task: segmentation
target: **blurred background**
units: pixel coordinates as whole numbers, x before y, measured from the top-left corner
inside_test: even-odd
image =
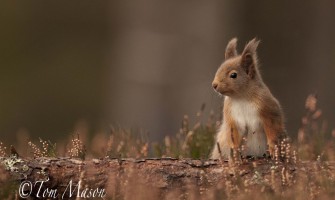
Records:
[[[335,60],[335,1],[253,1],[191,0],[181,1],[177,0],[97,1],[80,0],[63,3],[56,1],[1,1],[0,7],[0,140],[6,143],[15,143],[19,135],[28,135],[32,138],[42,138],[56,141],[69,135],[79,127],[84,127],[90,133],[108,130],[110,125],[120,125],[124,127],[139,127],[148,131],[152,140],[160,140],[164,135],[175,134],[179,130],[184,114],[194,116],[204,102],[207,114],[211,110],[220,115],[222,99],[211,89],[211,82],[218,67],[223,60],[226,44],[232,37],[238,37],[240,53],[247,41],[255,37],[262,40],[258,50],[263,79],[281,103],[285,112],[289,134],[295,138],[304,110],[304,102],[308,94],[316,92],[319,98],[319,104],[330,129],[335,127],[335,94],[334,90]]]

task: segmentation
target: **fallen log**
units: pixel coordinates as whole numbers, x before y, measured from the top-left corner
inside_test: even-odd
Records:
[[[17,183],[14,194],[22,198],[47,198],[51,199],[88,198],[109,198],[116,199],[120,198],[131,199],[136,195],[136,199],[155,199],[169,195],[173,197],[183,198],[195,196],[210,195],[222,194],[218,191],[224,191],[223,196],[228,196],[236,191],[246,192],[256,187],[262,192],[266,192],[282,194],[286,187],[308,179],[321,173],[329,177],[335,177],[335,162],[301,162],[295,163],[275,162],[269,159],[247,160],[236,162],[231,162],[216,160],[198,160],[169,158],[125,159],[94,159],[85,161],[71,158],[47,158],[43,157],[32,159],[26,159],[14,157],[1,158],[2,166],[5,170],[1,171]],[[5,181],[1,179],[0,184]]]

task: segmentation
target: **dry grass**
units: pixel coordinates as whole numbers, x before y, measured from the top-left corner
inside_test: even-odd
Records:
[[[77,137],[73,136],[72,140],[71,138],[71,143],[68,149],[67,155],[72,158],[79,158],[83,160],[85,159],[86,154],[86,150],[85,146],[81,140],[79,134],[77,134]]]
[[[214,112],[210,112],[209,116],[206,122],[202,122],[205,106],[203,105],[200,111],[196,113],[195,121],[194,125],[190,124],[189,118],[186,114],[183,118],[182,122],[182,126],[179,131],[175,136],[166,136],[163,143],[154,143],[153,150],[154,155],[158,156],[162,156],[182,158],[207,159],[211,151],[214,144],[214,140],[217,128],[219,127],[219,120],[214,114]]]
[[[335,177],[327,168],[326,161],[335,161],[335,130],[328,132],[322,119],[322,111],[317,108],[317,99],[315,95],[309,95],[305,103],[306,113],[302,118],[302,123],[296,138],[285,139],[280,146],[276,148],[274,162],[270,175],[266,177],[261,174],[256,165],[253,176],[249,179],[242,181],[238,166],[247,161],[235,155],[234,160],[228,169],[223,170],[225,180],[205,189],[200,187],[195,183],[185,183],[183,188],[171,188],[163,194],[158,190],[138,182],[138,175],[134,172],[121,179],[110,177],[109,182],[113,187],[105,188],[111,199],[134,199],[135,194],[137,199],[155,199],[159,198],[170,199],[295,199],[332,199],[335,195]],[[110,158],[133,157],[131,158],[164,157],[207,159],[213,145],[216,131],[220,123],[220,119],[211,111],[207,120],[203,122],[204,105],[195,117],[195,123],[191,124],[188,116],[184,116],[180,130],[175,136],[166,136],[162,142],[151,142],[146,131],[139,129],[126,129],[114,126],[108,134],[100,134],[90,144],[89,140],[84,141],[79,137],[80,133],[72,137],[67,145],[59,145],[67,147],[67,153],[63,156],[56,148],[56,144],[40,139],[38,143],[29,141],[30,153],[32,157],[45,157],[66,156],[84,159],[91,156],[90,152],[100,152],[99,157]],[[307,169],[300,167],[300,163],[306,160],[317,161],[317,165]],[[0,142],[0,157],[5,157],[11,154],[4,145]],[[12,197],[8,191],[10,186],[0,188],[0,197]],[[299,173],[293,174],[288,172],[293,165]],[[1,177],[5,174],[1,172],[0,183],[4,184]],[[86,150],[86,146],[91,148]],[[276,181],[280,177],[280,182]]]
[[[317,106],[317,99],[316,95],[309,95],[306,100],[305,106],[306,110],[306,114],[302,118],[301,126],[298,132],[297,140],[294,140],[298,150],[298,155],[300,159],[305,160],[314,160],[318,159],[325,160],[335,160],[335,136],[334,131],[328,131],[326,123],[322,119],[322,111]]]

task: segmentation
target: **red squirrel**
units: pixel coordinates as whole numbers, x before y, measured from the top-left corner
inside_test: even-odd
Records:
[[[225,53],[225,61],[221,65],[217,71],[212,86],[216,92],[224,96],[223,119],[221,126],[217,133],[215,145],[211,155],[211,159],[225,158],[229,158],[231,149],[240,149],[243,137],[246,137],[245,145],[245,149],[242,155],[246,156],[261,157],[265,155],[268,149],[270,156],[274,156],[275,145],[279,144],[279,140],[286,135],[283,112],[278,100],[273,96],[267,86],[265,85],[259,72],[259,66],[256,51],[260,41],[255,38],[247,43],[241,55],[239,55],[236,49],[237,43],[237,39],[233,38],[227,45]]]

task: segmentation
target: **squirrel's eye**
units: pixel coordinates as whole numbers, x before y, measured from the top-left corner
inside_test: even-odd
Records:
[[[230,76],[230,78],[234,78],[233,79],[237,78],[237,73],[233,72],[235,73],[231,73]]]

